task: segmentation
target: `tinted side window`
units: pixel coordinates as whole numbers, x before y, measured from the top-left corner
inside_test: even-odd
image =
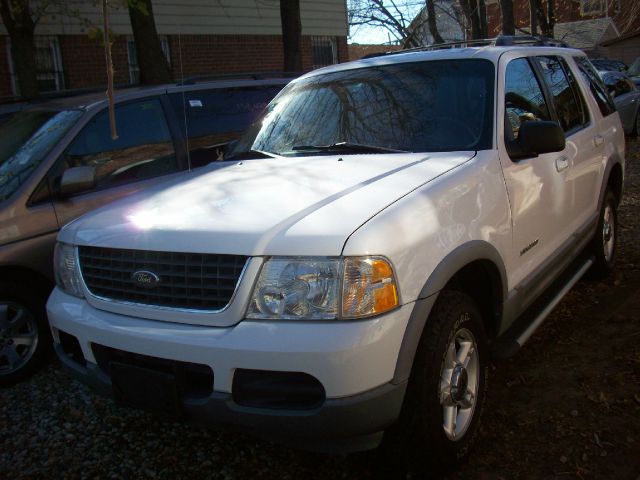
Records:
[[[569,66],[563,58],[558,58],[570,84],[576,103],[579,108],[582,120],[582,125],[586,125],[589,121],[589,113],[584,97],[576,80],[572,71]]]
[[[221,159],[222,147],[227,143],[238,138],[262,112],[266,106],[281,88],[277,86],[207,90],[178,93],[170,94],[171,103],[175,110],[184,133],[185,123],[184,118],[186,117],[191,162],[193,167],[201,166],[213,161]]]
[[[607,116],[615,111],[615,107],[601,79],[586,57],[575,57],[576,62],[585,79],[589,82],[591,92],[603,116]]]
[[[116,140],[111,139],[107,109],[99,113],[84,127],[64,155],[65,168],[80,166],[94,166],[98,188],[136,181],[169,173],[178,170],[173,144],[161,105],[158,99],[151,99],[117,106],[115,112],[118,136]]]
[[[508,139],[516,139],[522,122],[531,121],[550,120],[549,111],[543,93],[532,68],[527,59],[520,58],[512,61],[507,65],[505,84],[505,111],[511,131],[505,132]]]
[[[556,112],[561,126],[566,133],[581,127],[584,123],[583,115],[581,107],[576,97],[558,57],[535,57],[541,68],[542,74],[549,90],[553,96]]]
[[[605,77],[605,84],[607,87],[611,96],[615,98],[616,97],[632,92],[635,88],[632,82],[631,82],[621,75],[612,74]]]

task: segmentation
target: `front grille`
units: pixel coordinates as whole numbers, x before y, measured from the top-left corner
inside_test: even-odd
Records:
[[[151,251],[79,246],[79,262],[84,281],[89,290],[94,296],[114,300],[161,307],[212,311],[224,308],[230,301],[248,257],[244,256]],[[142,286],[142,283],[134,281],[133,274],[141,271],[154,273],[158,280],[154,285]]]

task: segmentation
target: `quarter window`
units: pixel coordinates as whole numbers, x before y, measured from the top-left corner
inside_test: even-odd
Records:
[[[580,71],[589,84],[591,93],[596,101],[601,112],[604,117],[609,115],[615,111],[615,107],[600,77],[586,57],[576,57],[575,59]]]
[[[159,99],[151,99],[118,106],[115,111],[118,135],[116,140],[111,139],[108,115],[106,110],[99,113],[90,121],[76,138],[64,155],[64,169],[79,166],[94,166],[98,188],[127,183],[162,175],[179,170],[171,137]]]
[[[553,98],[555,109],[561,126],[566,133],[584,126],[584,110],[574,90],[571,86],[569,79],[558,57],[536,57],[536,60],[541,68],[542,75]]]
[[[505,84],[505,111],[510,129],[505,132],[508,140],[517,139],[521,124],[527,121],[538,121],[550,119],[549,111],[543,93],[532,68],[527,59],[521,58],[511,61],[507,66]]]

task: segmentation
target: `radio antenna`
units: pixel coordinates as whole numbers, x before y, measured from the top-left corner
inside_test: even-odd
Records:
[[[184,127],[186,147],[187,159],[188,167],[188,171],[191,171],[191,167],[190,152],[189,144],[188,125],[186,113],[186,103],[184,87],[184,81],[183,66],[182,57],[181,34],[180,29],[178,33],[179,47],[179,57],[180,69],[181,81],[182,93],[183,111]]]

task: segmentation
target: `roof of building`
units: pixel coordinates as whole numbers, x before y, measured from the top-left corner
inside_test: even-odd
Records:
[[[629,39],[632,38],[640,36],[640,30],[635,30],[637,31],[630,32],[626,34],[619,37],[607,40],[602,42],[601,45],[604,46],[609,46]]]
[[[570,22],[557,23],[554,28],[554,38],[563,41],[572,47],[584,50],[591,50],[595,48],[604,41],[618,37],[619,33],[614,23],[610,17],[587,20],[583,20]]]

